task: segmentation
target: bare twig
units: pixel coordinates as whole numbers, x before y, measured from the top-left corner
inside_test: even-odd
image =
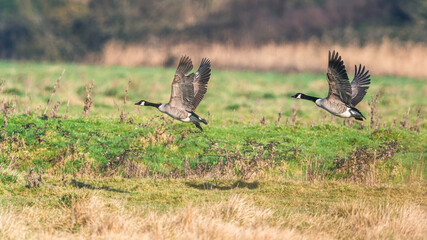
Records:
[[[276,125],[280,125],[282,120],[282,112],[279,112],[278,114],[278,118],[276,123],[278,124]]]
[[[294,105],[292,108],[292,112],[291,125],[294,126],[296,122],[297,116],[297,109]]]
[[[409,107],[406,113],[403,117],[404,121],[402,123],[401,121],[401,125],[404,129],[405,128],[409,127],[409,117],[410,109]]]
[[[26,115],[30,115],[31,113],[31,106],[30,108],[29,102],[31,102],[31,97],[28,97],[28,99],[26,95],[24,102],[24,114]]]
[[[420,132],[420,125],[422,117],[421,110],[422,112],[421,108],[418,108],[417,111],[417,117],[415,126],[411,127],[411,129],[417,132]]]
[[[4,79],[0,79],[0,93],[3,92],[4,86],[5,84],[5,80]]]
[[[64,119],[68,119],[68,115],[69,111],[70,100],[68,98],[67,104],[66,111],[63,117]]]
[[[4,131],[8,124],[8,119],[10,118],[9,114],[10,116],[10,111],[12,106],[10,102],[11,101],[3,101],[1,106],[2,106],[1,110],[4,116],[4,122],[3,126],[2,131]]]
[[[256,113],[255,109],[252,109],[252,123],[254,126],[255,122],[255,114],[256,116],[255,112]]]
[[[85,88],[85,90],[87,94],[85,101],[85,105],[83,110],[82,113],[84,117],[88,117],[91,106],[92,108],[93,101],[90,95],[94,84],[91,81]]]
[[[265,125],[267,124],[265,116],[262,116],[261,120],[260,118],[260,124]]]
[[[382,92],[381,88],[375,95],[372,92],[371,102],[368,102],[368,103],[371,107],[371,119],[370,124],[371,128],[375,127],[377,126],[379,122],[378,123],[379,116],[377,116],[377,106],[378,102],[382,101],[383,90]]]
[[[123,100],[123,104],[121,110],[120,118],[120,122],[124,122],[125,121],[127,117],[126,116],[125,104],[127,103],[128,93],[131,82],[132,81],[128,81],[128,84],[126,89],[125,90],[125,95]]]
[[[306,177],[305,181],[311,181],[312,179],[312,161],[309,161],[308,165],[307,163],[306,173]]]
[[[47,111],[49,107],[53,97],[55,94],[58,88],[59,90],[60,86],[60,80],[62,79],[64,72],[65,74],[65,69],[64,69],[59,77],[56,82],[53,89],[51,94],[49,98],[45,109],[43,115],[46,116]]]
[[[19,100],[16,94],[14,97],[14,107],[15,105],[14,112],[16,112],[21,113],[22,111],[22,101],[21,103],[20,98]]]
[[[233,111],[232,125],[233,126],[234,126],[235,118],[235,108]]]
[[[58,100],[57,102],[54,106],[51,111],[51,117],[56,118],[58,117],[57,114],[58,109],[61,104],[60,100],[59,102]]]

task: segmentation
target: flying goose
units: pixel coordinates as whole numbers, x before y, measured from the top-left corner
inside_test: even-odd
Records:
[[[329,59],[327,77],[329,88],[328,96],[324,99],[310,96],[300,93],[294,94],[293,98],[309,100],[314,102],[317,106],[322,108],[334,115],[344,118],[348,118],[353,117],[358,120],[362,121],[366,119],[359,110],[354,107],[363,99],[364,95],[365,96],[370,84],[370,75],[368,75],[369,71],[365,71],[365,66],[359,65],[359,69],[355,65],[355,73],[353,81],[350,84],[343,61],[337,52],[333,51],[332,56],[329,50]]]
[[[199,117],[194,111],[202,100],[207,90],[207,85],[210,78],[210,60],[206,58],[202,59],[200,66],[196,73],[187,74],[193,69],[192,60],[187,56],[183,56],[180,60],[172,83],[171,95],[169,103],[162,104],[160,103],[152,103],[144,100],[138,101],[135,105],[155,107],[161,112],[166,114],[175,119],[185,122],[191,122],[196,125],[197,128],[203,131],[202,127],[200,126],[200,122],[207,124],[206,120]]]

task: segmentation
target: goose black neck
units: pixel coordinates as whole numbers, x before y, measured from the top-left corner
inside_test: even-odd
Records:
[[[311,96],[305,95],[306,94],[301,94],[301,99],[309,100],[315,102],[317,102],[315,101],[319,99],[319,98]]]
[[[147,106],[149,106],[157,108],[162,104],[157,103],[153,103],[146,101],[144,105]]]

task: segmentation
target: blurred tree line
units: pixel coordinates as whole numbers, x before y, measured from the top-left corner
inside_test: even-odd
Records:
[[[84,59],[90,54],[99,53],[106,42],[113,39],[127,43],[131,43],[166,39],[171,43],[179,41],[210,42],[257,45],[269,42],[300,41],[316,39],[344,44],[353,43],[361,44],[379,41],[384,37],[402,41],[427,42],[427,0],[355,0],[351,1],[333,0],[163,0],[156,1],[148,0],[0,0],[0,59],[27,59],[76,61]]]

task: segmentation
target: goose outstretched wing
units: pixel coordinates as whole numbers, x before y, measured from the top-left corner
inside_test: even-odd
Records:
[[[327,78],[329,85],[329,90],[328,99],[332,99],[334,98],[343,102],[348,105],[350,105],[352,96],[352,91],[343,61],[342,62],[341,56],[339,56],[338,52],[333,51],[332,54],[329,50],[329,57]]]
[[[204,96],[207,91],[207,85],[210,78],[211,69],[210,60],[206,58],[203,58],[200,65],[198,70],[194,75],[193,81],[194,93],[194,97],[191,103],[192,111],[194,111],[200,103]]]
[[[355,66],[355,73],[354,78],[351,83],[352,94],[351,105],[354,107],[363,99],[366,94],[369,87],[370,82],[370,77],[368,69],[365,73],[365,66],[363,66],[363,70],[361,65],[360,64],[358,69],[356,64]]]
[[[180,60],[172,83],[171,94],[169,105],[172,107],[188,111],[192,111],[192,103],[194,96],[194,91],[193,82],[194,74],[186,75],[191,71],[193,67],[191,59],[187,56],[183,56]]]

